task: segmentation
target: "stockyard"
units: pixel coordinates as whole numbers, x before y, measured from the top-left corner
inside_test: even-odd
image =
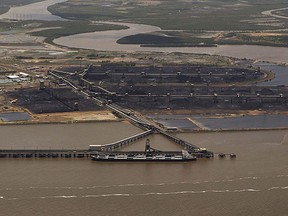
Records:
[[[103,98],[110,103],[115,103],[121,106],[142,111],[152,111],[157,109],[164,112],[171,110],[208,109],[218,109],[233,110],[236,108],[240,110],[263,109],[271,110],[276,109],[285,110],[287,103],[286,97],[287,91],[286,86],[257,86],[258,82],[266,82],[273,78],[273,74],[256,68],[223,67],[207,66],[178,66],[156,67],[105,66],[95,66],[91,65],[80,73],[76,74],[72,72],[75,68],[61,68],[74,75],[68,75],[67,77],[89,92],[93,96],[98,96]]]
[[[182,66],[148,67],[112,66],[95,66],[91,65],[79,72],[75,72],[75,67],[62,67],[60,71],[54,69],[54,73],[58,73],[66,77],[81,88],[89,91],[91,96],[98,96],[105,99],[108,103],[115,103],[124,107],[139,110],[146,111],[158,109],[163,111],[172,110],[207,109],[219,109],[232,110],[236,108],[241,110],[262,109],[276,109],[285,110],[287,105],[287,99],[288,89],[284,86],[257,86],[257,82],[263,82],[268,81],[273,78],[270,73],[253,68],[198,66]],[[95,103],[88,97],[84,97],[61,81],[55,79],[48,74],[47,80],[39,80],[37,86],[26,88],[20,88],[6,93],[12,102],[14,106],[23,107],[36,114],[43,113],[69,112],[84,111],[98,111],[104,109]]]

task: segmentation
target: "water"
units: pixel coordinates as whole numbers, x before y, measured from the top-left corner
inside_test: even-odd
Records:
[[[0,159],[1,176],[0,181],[0,203],[1,215],[10,216],[25,215],[67,215],[71,216],[86,215],[138,215],[166,215],[184,216],[197,215],[249,215],[258,216],[287,215],[288,175],[287,158],[288,144],[288,130],[277,131],[202,133],[187,133],[178,135],[186,140],[203,147],[219,152],[234,152],[237,156],[236,160],[214,158],[182,163],[117,163],[95,162],[85,159]],[[90,144],[105,144],[142,131],[126,123],[107,123],[95,124],[90,124],[65,124],[10,126],[1,126],[0,134],[1,138],[0,146],[7,149],[14,148],[86,148]],[[222,46],[218,48],[196,48],[162,49],[157,51],[167,51],[196,52],[227,55],[286,62],[287,48],[273,48],[249,46]],[[178,147],[158,135],[151,136],[152,146],[161,149],[172,149]],[[144,141],[140,141],[127,149],[142,149]],[[87,41],[88,48],[98,49],[95,44]],[[110,44],[107,49],[115,49],[114,44]],[[72,45],[80,46],[78,42],[72,41]],[[122,50],[128,51],[123,45]],[[68,41],[70,37],[61,40]],[[130,46],[134,50],[137,46]]]
[[[183,115],[159,115],[155,116],[151,115],[149,117],[153,119],[157,122],[164,125],[166,127],[176,127],[180,129],[187,129],[189,130],[200,129],[199,124],[202,128],[209,129],[252,129],[256,129],[279,128],[288,128],[288,115],[273,115],[271,114],[267,115],[263,115],[245,115],[226,117],[203,116]],[[197,122],[198,126],[194,123]]]
[[[8,112],[4,113],[0,113],[0,119],[6,122],[12,121],[10,122],[18,121],[22,121],[31,119],[31,117],[28,113],[24,112]]]
[[[177,215],[233,215],[287,215],[288,175],[287,159],[288,141],[288,129],[279,131],[251,132],[186,133],[177,135],[191,142],[218,152],[235,152],[237,156],[236,160],[214,158],[182,163],[121,163],[97,162],[84,159],[1,159],[0,168],[1,172],[0,185],[0,202],[1,214],[6,216],[23,215],[116,215]],[[6,132],[0,135],[6,138],[1,140],[1,145],[7,146],[5,139],[12,140],[16,143],[29,143],[17,134],[24,130],[27,137],[37,134],[44,136],[43,141],[47,143],[57,140],[62,140],[61,145],[69,147],[76,136],[86,144],[92,140],[96,143],[104,143],[133,134],[138,133],[138,129],[126,123],[113,123],[89,124],[85,123],[75,129],[73,125],[50,125],[33,126],[29,132],[30,125],[23,126],[20,131],[17,126],[1,127]],[[164,138],[154,135],[151,143],[163,146],[167,144],[169,149],[174,144],[164,141]],[[144,141],[139,141],[135,147],[143,146]],[[57,132],[54,136],[50,137],[56,130]],[[66,136],[69,131],[70,136]]]
[[[221,45],[217,47],[169,47],[165,48],[149,47],[141,47],[138,45],[125,45],[117,44],[117,40],[123,37],[136,34],[153,32],[162,30],[158,27],[154,26],[137,24],[116,22],[105,22],[110,24],[123,25],[130,27],[126,30],[112,31],[105,31],[73,35],[56,39],[53,42],[60,45],[69,47],[90,49],[108,51],[146,51],[169,52],[194,53],[203,54],[219,55],[240,58],[252,59],[262,61],[268,61],[280,63],[288,63],[286,56],[288,55],[288,48],[284,47],[252,46],[254,45]],[[0,15],[0,19],[37,20],[44,20],[48,21],[55,20],[65,20],[60,17],[52,15],[47,10],[48,6],[58,3],[64,2],[67,0],[47,0],[42,2],[11,8],[7,13]]]
[[[270,63],[259,63],[255,64],[256,68],[258,66],[262,69],[269,71],[271,71],[275,74],[275,78],[272,80],[268,82],[259,83],[258,85],[261,86],[272,86],[283,85],[287,85],[288,83],[288,67],[286,66],[281,65],[277,65]]]
[[[235,129],[256,128],[279,128],[288,127],[288,116],[286,115],[266,115],[246,116],[247,115],[239,117],[221,118],[197,118],[198,123],[199,122],[207,128],[214,129]]]
[[[73,35],[65,37],[58,38],[53,41],[55,43],[64,46],[76,48],[81,48],[97,50],[108,51],[145,51],[168,52],[193,53],[204,54],[227,56],[231,57],[252,59],[262,61],[268,61],[280,63],[288,63],[286,56],[288,55],[288,48],[284,47],[270,47],[266,46],[244,45],[220,45],[217,47],[168,47],[164,48],[154,47],[141,47],[137,45],[117,44],[117,40],[125,36],[143,33],[158,31],[161,30],[157,27],[153,26],[136,24],[116,22],[108,22],[111,24],[125,25],[130,28],[126,30],[114,31],[107,31],[88,33]]]
[[[0,137],[5,137],[5,139],[0,141],[0,148],[9,149],[20,149],[18,148],[27,149],[71,149],[88,149],[91,144],[105,144],[134,135],[143,131],[126,123],[122,123],[121,126],[123,133],[118,134],[117,131],[120,123],[107,123],[95,124],[91,123],[69,124],[50,124],[28,125],[5,125],[1,126]]]
[[[7,13],[0,15],[0,19],[6,19],[25,20],[42,20],[46,21],[65,20],[60,17],[51,14],[47,9],[47,7],[54,4],[61,3],[66,1],[68,0],[46,0],[44,1],[35,3],[22,6],[14,7],[10,8],[10,9]]]

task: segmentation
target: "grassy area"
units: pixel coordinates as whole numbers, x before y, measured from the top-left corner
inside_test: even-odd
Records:
[[[248,34],[250,33],[231,33],[225,34],[223,38],[218,41],[218,44],[244,44],[273,46],[283,46],[287,47],[288,45],[288,34],[284,32],[279,34],[271,33],[254,33]]]
[[[30,20],[26,21],[15,21],[11,22],[5,21],[0,22],[0,32],[11,31],[20,32],[24,32],[29,31],[29,34],[39,37],[46,37],[45,42],[52,44],[54,39],[60,37],[83,33],[99,31],[114,30],[119,30],[128,28],[126,26],[107,24],[101,24],[93,23],[89,21],[37,21]],[[44,30],[42,30],[31,32],[32,31],[39,28]]]
[[[133,35],[122,38],[116,42],[123,44],[138,44],[144,46],[169,47],[178,47],[201,46],[215,46],[216,44],[220,45],[224,44],[239,45],[249,44],[250,45],[279,46],[288,47],[288,34],[283,33],[283,35],[279,34],[274,35],[264,34],[259,33],[259,35],[253,36],[248,33],[244,32],[232,32],[223,34],[219,38],[217,33],[213,36],[209,37],[196,36],[199,35],[194,33],[180,32],[165,32],[165,36],[160,35],[142,34]]]
[[[233,31],[274,29],[280,27],[271,25],[269,22],[262,22],[260,26],[256,19],[267,19],[261,15],[262,11],[284,7],[288,7],[288,3],[284,1],[276,0],[272,3],[268,1],[251,0],[244,4],[236,0],[216,1],[201,1],[165,0],[153,1],[127,0],[119,1],[111,0],[101,1],[86,0],[85,2],[78,0],[70,0],[70,1],[49,7],[49,11],[56,15],[67,18],[71,18],[95,20],[121,20],[133,22],[149,24],[159,26],[163,29],[176,30],[190,30],[197,31],[202,30]],[[282,27],[288,27],[285,22]]]
[[[48,29],[31,33],[32,35],[46,37],[46,42],[51,43],[56,38],[67,36],[75,34],[91,32],[99,31],[112,30],[118,30],[127,28],[128,27],[118,25],[102,24],[92,24],[91,22],[87,21],[75,21],[71,22],[61,21],[54,21],[52,22],[44,22],[38,27],[43,28],[50,28],[52,29]]]
[[[0,21],[0,32],[11,30],[20,29],[24,27],[24,25],[28,22],[12,22]]]
[[[2,6],[1,4],[0,10],[0,14],[3,14],[9,11],[9,7],[5,6]]]
[[[138,35],[133,35],[121,38],[121,39],[117,41],[117,43],[124,44],[140,44],[144,46],[154,46],[169,47],[173,46],[174,47],[180,47],[186,46],[184,47],[193,46],[202,46],[209,45],[211,46],[216,43],[210,38],[187,37],[179,36],[181,35],[175,36],[164,36],[160,35],[142,34],[136,34]]]
[[[281,10],[273,12],[273,14],[277,15],[286,16],[288,17],[288,9],[284,10]]]
[[[105,0],[100,1],[86,0],[85,2],[78,0],[68,0],[70,1],[51,6],[49,9],[53,14],[70,19],[106,21],[120,20],[126,22],[132,22],[148,24],[158,26],[165,30],[177,30],[174,32],[164,32],[171,37],[166,37],[161,35],[141,34],[129,36],[121,39],[117,42],[127,44],[141,44],[145,46],[190,46],[222,44],[245,44],[277,46],[287,46],[287,40],[286,36],[279,36],[275,37],[267,36],[249,36],[241,33],[256,31],[282,29],[288,28],[288,20],[271,18],[263,15],[262,11],[288,7],[287,1],[281,0],[276,0],[272,2],[267,0],[249,0],[245,1],[231,0],[199,1],[193,0],[188,1],[178,0],[160,0],[156,1],[132,0]],[[226,34],[222,37],[218,38],[217,36],[207,37],[201,36],[208,31],[214,31],[218,32],[222,31],[235,33],[233,38]],[[276,12],[286,14],[288,10]]]
[[[14,6],[18,6],[25,5],[38,2],[42,1],[44,0],[1,0],[0,3],[1,3],[0,10],[0,14],[3,14],[9,11],[10,7]]]
[[[42,0],[1,0],[1,7],[3,6],[7,7],[16,6],[25,5],[29,4],[44,1]]]
[[[121,26],[102,24],[94,24],[90,21],[107,21],[120,20],[126,22],[132,22],[148,24],[158,26],[164,29],[163,34],[141,34],[129,36],[121,39],[117,42],[128,44],[141,44],[145,46],[210,46],[216,44],[249,44],[264,45],[287,46],[288,39],[285,35],[271,36],[252,36],[244,33],[250,32],[288,28],[288,20],[280,19],[276,19],[262,15],[262,11],[286,7],[288,7],[287,1],[281,0],[274,0],[273,2],[266,0],[248,0],[244,2],[237,0],[216,0],[210,1],[188,0],[105,0],[101,0],[97,1],[93,0],[69,0],[69,1],[54,5],[49,7],[49,11],[64,18],[76,20],[69,22],[57,21],[45,22],[33,21],[21,22],[1,23],[0,27],[0,31],[4,31],[16,29],[20,29],[25,25],[37,24],[36,28],[51,28],[44,30],[31,33],[32,35],[46,37],[46,42],[52,43],[55,38],[76,34],[89,32],[109,30],[116,30],[125,28],[127,27]],[[4,0],[3,5],[27,4],[41,0]],[[219,33],[223,31],[227,32],[220,37],[216,34],[208,37],[202,37],[208,32],[214,31]],[[2,11],[7,11],[9,7],[1,7]],[[285,14],[288,11],[278,11],[277,13]],[[165,32],[165,29],[170,30],[176,30]]]
[[[141,34],[126,37],[119,40],[118,43],[129,44],[141,44],[145,46],[198,46],[199,44],[207,46],[217,44],[245,44],[277,46],[287,46],[286,37],[282,36],[273,37],[269,36],[249,36],[241,33],[266,30],[283,29],[288,27],[287,20],[273,18],[264,16],[261,12],[273,9],[288,7],[288,3],[283,0],[276,0],[272,2],[266,0],[262,1],[258,0],[243,1],[231,0],[199,1],[167,0],[152,1],[130,0],[117,1],[113,0],[100,1],[86,0],[85,2],[78,0],[69,0],[71,1],[52,6],[48,9],[53,13],[64,18],[73,18],[89,20],[120,20],[128,22],[132,22],[148,24],[158,26],[165,30],[183,30],[185,31],[165,32],[170,37],[166,37],[161,35]],[[232,38],[228,34],[220,38],[216,36],[208,37],[202,37],[202,34],[207,31],[226,31],[236,33]],[[286,11],[279,11],[282,13],[288,12]]]
[[[1,0],[1,5],[7,5],[11,6],[20,5],[25,5],[37,2],[44,1],[42,0]]]
[[[170,43],[179,44],[183,43],[183,41],[181,38],[177,37],[167,37],[159,35],[141,34],[137,34],[139,35],[133,35],[121,38],[121,39],[117,41],[118,43],[125,44],[166,44]]]

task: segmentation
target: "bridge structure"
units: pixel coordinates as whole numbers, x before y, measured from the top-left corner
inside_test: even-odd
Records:
[[[11,149],[9,150],[0,150],[0,158],[90,158],[91,154],[92,155],[96,153],[90,150],[68,149],[63,150],[59,149]]]
[[[133,143],[134,142],[144,138],[154,133],[154,130],[148,130],[146,131],[141,133],[118,141],[115,141],[115,142],[103,145],[90,145],[89,148],[92,151],[111,151],[122,148],[123,147]]]
[[[97,152],[101,151],[105,152],[110,151],[117,150],[123,147],[131,144],[136,141],[144,138],[154,133],[157,133],[164,136],[173,142],[181,146],[185,149],[190,153],[198,157],[204,157],[209,158],[214,156],[213,152],[207,150],[199,147],[184,140],[172,135],[163,129],[156,125],[151,122],[142,116],[135,114],[127,113],[125,109],[111,102],[110,103],[105,99],[92,95],[84,88],[75,84],[70,80],[57,71],[50,71],[49,74],[55,78],[60,80],[65,83],[73,89],[84,96],[88,97],[93,100],[99,105],[104,107],[114,112],[130,121],[131,123],[144,130],[142,133],[117,141],[104,145],[90,145],[90,148],[86,150],[79,150],[75,149],[65,150],[56,150],[58,149],[50,150],[27,150],[23,149],[13,150],[0,150],[0,157],[20,158],[82,158],[89,157]],[[102,90],[104,90],[101,86],[97,86]],[[110,90],[107,93],[111,94]]]
[[[82,158],[89,158],[93,155],[99,152],[114,152],[141,139],[145,138],[152,134],[156,133],[164,136],[176,144],[181,146],[191,154],[199,158],[205,157],[206,158],[210,158],[217,154],[220,158],[224,158],[227,154],[219,153],[214,153],[203,148],[197,146],[175,136],[171,134],[139,115],[136,115],[117,105],[112,103],[108,103],[105,99],[91,95],[87,90],[82,88],[78,86],[68,79],[58,74],[58,73],[54,71],[49,74],[58,79],[59,79],[66,84],[76,91],[84,96],[88,97],[93,100],[99,105],[104,107],[114,112],[130,121],[131,123],[144,130],[144,131],[140,133],[118,141],[113,142],[108,144],[100,145],[90,145],[88,149],[14,149],[0,150],[0,158],[64,158],[75,158],[73,159]],[[230,158],[237,157],[233,154],[230,154]]]

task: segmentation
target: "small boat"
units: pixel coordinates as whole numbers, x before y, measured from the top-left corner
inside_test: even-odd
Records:
[[[193,161],[197,159],[196,156],[194,156],[188,153],[189,152],[185,150],[179,151],[161,151],[151,148],[149,138],[148,140],[147,138],[146,143],[145,151],[133,151],[125,152],[105,151],[107,152],[100,151],[95,154],[91,155],[91,159],[97,161],[143,161],[141,162],[147,161],[164,162],[189,161]]]

